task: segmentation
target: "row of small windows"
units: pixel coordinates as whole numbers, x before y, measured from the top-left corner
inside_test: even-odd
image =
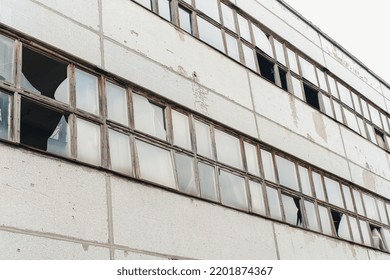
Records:
[[[390,248],[390,202],[364,191],[359,188],[296,160],[291,159],[252,140],[243,137],[165,102],[109,80],[105,77],[73,64],[23,45],[19,42],[0,35],[1,40],[20,46],[9,52],[0,51],[2,62],[0,88],[0,138],[71,159],[112,170],[118,173],[164,186],[189,195],[198,197],[244,211],[278,220],[293,225],[386,251]],[[21,64],[20,70],[11,65]]]
[[[245,18],[233,8],[219,0],[201,0],[187,1],[161,0],[157,1],[149,0],[134,0],[168,20],[173,22],[186,31],[255,71],[271,82],[290,92],[314,108],[343,124],[370,141],[386,150],[390,150],[390,120],[387,113],[379,109],[370,102],[339,81],[318,68],[301,55],[297,54],[293,49],[260,29],[254,22]]]

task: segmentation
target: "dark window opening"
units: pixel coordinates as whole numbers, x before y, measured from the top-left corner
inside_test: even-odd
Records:
[[[257,58],[260,70],[260,74],[265,78],[275,84],[275,78],[274,63],[270,61],[259,53],[257,53]]]
[[[279,74],[281,83],[281,87],[286,91],[288,91],[287,78],[287,73],[284,69],[280,68],[279,69]]]
[[[334,210],[331,210],[331,213],[332,219],[337,236],[339,236],[339,231],[338,233],[340,224],[343,214],[343,213],[338,212]]]
[[[380,131],[375,128],[374,128],[376,140],[378,144],[381,148],[386,149],[386,144],[384,136],[384,134]]]
[[[381,228],[373,225],[370,225],[371,237],[372,237],[373,245],[376,248],[382,250],[387,250],[381,234]]]
[[[306,101],[309,105],[318,110],[320,110],[320,105],[318,97],[318,91],[317,91],[310,87],[305,84],[304,85],[304,89]]]
[[[32,92],[46,96],[50,98],[65,102],[68,102],[67,69],[67,64],[59,62],[32,50],[24,47],[22,53],[22,86],[23,88]]]
[[[298,226],[302,226],[302,214],[300,202],[300,198],[294,197],[287,195],[282,194],[282,201],[284,213],[285,221],[293,225]]]

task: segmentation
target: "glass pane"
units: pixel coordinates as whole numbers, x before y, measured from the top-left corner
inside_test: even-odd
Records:
[[[193,29],[192,28],[192,23],[191,12],[186,9],[179,6],[179,24],[181,28],[191,34],[192,34]]]
[[[328,209],[324,207],[319,205],[318,208],[320,219],[321,223],[322,231],[324,234],[332,235],[332,232],[330,220]]]
[[[241,16],[242,15],[237,14],[238,21],[240,32],[240,37],[245,39],[246,41],[251,42],[252,40],[251,41],[250,29],[248,20]]]
[[[205,124],[195,120],[194,124],[195,124],[196,141],[197,147],[197,153],[201,155],[209,158],[213,158],[213,155],[211,141],[210,129],[208,125]]]
[[[331,102],[330,98],[323,94],[322,97],[323,102],[325,111],[326,114],[331,117],[334,118]]]
[[[268,187],[266,187],[268,202],[270,214],[271,217],[280,220],[282,220],[282,216],[280,207],[280,203],[279,199],[278,192],[276,189]]]
[[[68,123],[69,117],[69,116],[62,115],[60,120],[59,121],[52,134],[47,141],[47,151],[56,154],[61,155],[67,157],[69,157],[71,153],[71,143],[70,145],[71,140],[70,127]]]
[[[317,69],[317,77],[318,75],[319,84],[320,88],[327,92],[328,92],[327,84],[326,82],[325,73],[317,68],[316,71]]]
[[[301,184],[302,192],[307,195],[311,196],[313,195],[312,192],[311,187],[308,170],[307,168],[300,166],[298,167],[299,171],[299,175]]]
[[[294,52],[288,48],[287,47],[287,52],[288,56],[289,66],[292,71],[298,74],[299,74],[298,64],[297,61],[295,52]]]
[[[306,78],[309,81],[318,86],[318,84],[315,71],[315,67],[309,62],[305,59],[301,57],[299,57],[299,61],[301,66],[302,76]]]
[[[249,187],[251,196],[252,212],[262,215],[266,215],[266,206],[265,206],[263,194],[262,185],[256,182],[250,181],[249,182]]]
[[[137,94],[133,94],[134,114],[134,120],[136,129],[166,141],[166,130],[165,119],[164,108],[160,107],[149,102],[150,101],[146,98]]]
[[[188,116],[173,110],[172,111],[173,133],[174,140],[174,144],[188,150],[191,150],[191,140],[189,124]]]
[[[179,191],[189,194],[193,195],[197,195],[199,193],[198,192],[195,181],[194,164],[193,158],[190,157],[183,154],[176,153],[175,155],[176,163],[176,170],[177,174]]]
[[[350,231],[348,227],[348,219],[347,215],[340,213],[339,214],[341,215],[341,219],[339,223],[338,231],[338,236],[345,239],[349,240],[353,240],[351,238]]]
[[[282,194],[282,203],[284,212],[285,220],[286,222],[296,226],[302,226],[302,213],[300,203],[300,199]]]
[[[198,16],[197,19],[198,24],[199,38],[203,41],[209,44],[215,48],[223,52],[224,52],[224,48],[222,38],[222,34],[220,29],[208,22]]]
[[[349,89],[347,88],[343,85],[339,83],[337,83],[338,88],[340,96],[340,100],[345,104],[351,108],[353,108],[353,105]]]
[[[365,215],[363,206],[360,194],[359,192],[353,189],[352,191],[355,203],[356,209],[357,209],[357,213],[361,215]]]
[[[271,57],[274,57],[273,53],[272,46],[269,40],[269,36],[266,35],[261,29],[254,25],[252,25],[254,35],[255,39],[256,46],[260,49],[265,53]]]
[[[367,104],[367,102],[365,100],[361,99],[360,102],[361,100],[361,104],[363,115],[366,119],[371,120],[368,109]]]
[[[317,218],[317,214],[315,209],[315,205],[311,202],[307,201],[304,201],[306,213],[308,221],[308,228],[315,231],[320,231],[320,229]]]
[[[124,174],[132,175],[132,162],[131,158],[130,139],[128,135],[121,133],[111,129],[109,129],[109,150],[111,166],[112,170],[114,170]]]
[[[351,93],[354,105],[355,111],[360,114],[362,114],[362,111],[360,105],[359,98],[356,93],[355,93],[351,91]]]
[[[261,150],[262,166],[263,164],[264,175],[265,179],[270,181],[272,182],[276,182],[274,167],[274,165],[272,155],[270,152],[263,150]]]
[[[387,250],[390,250],[390,230],[388,229],[382,229],[382,233],[383,235],[384,241],[386,245]]]
[[[291,76],[292,80],[293,89],[294,93],[294,95],[298,97],[299,99],[304,100],[303,93],[302,85],[300,80],[299,80],[293,76]]]
[[[278,156],[276,156],[276,161],[279,179],[279,183],[282,185],[293,189],[299,191],[299,190],[296,171],[294,163],[288,160]]]
[[[338,99],[339,99],[339,96],[338,91],[336,86],[336,82],[333,78],[328,75],[328,80],[330,88],[330,91],[332,95]]]
[[[218,3],[217,0],[196,0],[196,8],[204,13],[210,17],[218,22],[220,22],[219,17]]]
[[[242,160],[240,148],[240,141],[239,139],[221,131],[215,129],[215,138],[217,154],[218,161],[240,169],[243,168],[242,164]]]
[[[375,131],[374,130],[373,126],[371,126],[371,125],[367,123],[368,133],[370,137],[370,140],[375,144],[377,144],[376,135]]]
[[[257,71],[256,63],[254,58],[254,54],[252,49],[243,44],[242,44],[244,56],[246,66],[255,71]]]
[[[0,81],[5,81],[13,83],[14,81],[14,40],[12,40],[4,36],[0,35]]]
[[[245,181],[243,177],[237,176],[227,172],[220,170],[219,178],[220,182],[220,186],[221,200],[222,204],[223,204],[236,208],[244,210],[248,210],[247,197],[245,185]]]
[[[361,221],[359,221],[362,233],[363,239],[363,243],[368,246],[371,246],[370,233],[369,231],[367,222],[363,221],[359,220]]]
[[[379,221],[379,218],[376,203],[375,199],[371,196],[364,193],[362,193],[363,201],[365,206],[367,217],[374,220]]]
[[[218,200],[217,195],[215,176],[215,172],[213,167],[206,164],[200,162],[198,165],[199,173],[199,179],[200,185],[201,197],[211,200],[216,201]]]
[[[322,180],[321,175],[315,172],[312,172],[312,175],[314,187],[316,193],[316,197],[321,200],[325,201],[325,197]]]
[[[239,52],[238,48],[237,39],[226,33],[226,36],[227,52],[229,56],[237,61],[240,61]]]
[[[94,114],[99,115],[99,105],[98,82],[97,77],[89,74],[80,70],[76,69],[76,104],[77,108],[81,109]]]
[[[171,1],[169,0],[159,0],[158,3],[158,7],[159,15],[166,19],[166,20],[170,21],[171,19]]]
[[[151,0],[134,0],[145,7],[149,9],[151,9]]]
[[[341,192],[339,183],[336,181],[326,177],[324,177],[325,183],[328,199],[329,202],[337,206],[344,208],[343,200]]]
[[[365,138],[367,138],[367,135],[365,125],[362,119],[361,118],[357,118],[358,126],[359,126],[360,134]]]
[[[233,12],[231,8],[222,3],[221,2],[221,6],[223,19],[224,26],[231,30],[231,31],[236,32],[236,28],[235,25]]]
[[[358,222],[356,218],[352,217],[349,216],[349,220],[351,228],[351,232],[353,240],[354,241],[358,243],[362,243],[362,240],[360,234],[359,226]]]
[[[353,130],[358,133],[360,133],[360,131],[355,114],[352,113],[352,112],[345,108],[343,108],[343,109],[347,124],[347,126]]]
[[[382,122],[384,130],[388,133],[390,133],[390,130],[389,125],[387,121],[387,117],[382,113],[380,114],[381,116]]]
[[[172,188],[175,188],[175,181],[172,163],[171,155],[169,151],[152,145],[138,140],[136,140],[136,145],[137,149],[140,172],[140,177],[147,180]]]
[[[355,211],[354,208],[351,194],[350,189],[348,186],[344,185],[342,185],[342,188],[345,201],[346,205],[346,209],[351,211]]]
[[[279,62],[285,66],[286,66],[286,60],[284,51],[284,47],[283,46],[278,40],[274,40],[275,51],[276,53],[276,58]]]
[[[77,118],[77,159],[91,164],[97,165],[101,165],[101,159],[100,126],[94,124],[90,122]]]
[[[372,122],[379,127],[382,127],[381,121],[379,113],[379,111],[370,104],[368,104],[368,106],[370,113]]]
[[[389,222],[386,211],[385,204],[383,200],[377,200],[377,204],[380,216],[380,221],[385,224],[389,224]]]
[[[1,92],[0,93],[0,138],[8,140],[10,139],[10,123],[11,97],[8,95]]]
[[[115,121],[128,127],[128,111],[126,90],[125,89],[108,82],[106,84],[107,107],[107,113],[108,119]]]
[[[244,142],[245,153],[248,171],[249,172],[257,176],[260,176],[257,153],[257,147],[254,145]]]
[[[337,102],[334,101],[333,104],[334,107],[336,120],[340,122],[340,123],[344,123],[344,122],[342,114],[342,110],[341,112],[342,108],[341,105]]]

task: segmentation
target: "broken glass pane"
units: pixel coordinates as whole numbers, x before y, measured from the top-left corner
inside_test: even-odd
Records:
[[[179,24],[181,28],[191,34],[192,34],[193,30],[192,26],[192,22],[191,11],[188,10],[180,6],[179,7]]]
[[[269,40],[269,36],[264,33],[261,29],[254,25],[252,25],[255,39],[256,46],[266,54],[270,56],[270,57],[274,57],[273,53],[273,49],[271,44]]]
[[[294,163],[286,159],[279,156],[276,156],[276,161],[279,179],[279,183],[284,186],[288,187],[295,190],[299,191],[299,189],[295,165]]]
[[[77,108],[81,109],[94,114],[99,115],[99,101],[98,86],[98,82],[97,77],[89,74],[83,71],[76,69],[76,104]]]
[[[236,32],[235,22],[234,19],[233,10],[229,7],[222,3],[221,4],[222,14],[223,18],[223,22],[224,26],[231,30],[231,31]]]
[[[264,178],[272,182],[276,182],[274,167],[274,163],[273,160],[272,155],[270,152],[263,150],[261,150],[261,155],[263,168],[264,174]]]
[[[320,228],[318,222],[317,215],[314,203],[310,202],[305,200],[304,203],[307,217],[308,221],[308,228],[315,231],[320,231]]]
[[[11,99],[10,95],[8,95],[0,91],[0,138],[3,139],[9,140],[10,138],[10,119]]]
[[[319,82],[320,88],[327,92],[328,92],[328,89],[325,76],[325,73],[317,68],[316,71],[317,69],[317,74]]]
[[[95,165],[101,165],[101,145],[100,126],[97,125],[79,118],[76,119],[77,129],[77,159],[81,161],[89,163]]]
[[[174,175],[171,155],[169,151],[147,143],[137,140],[136,139],[136,144],[141,178],[175,189],[175,179]]]
[[[191,140],[189,124],[188,116],[172,109],[173,136],[174,138],[174,144],[188,150],[191,150]]]
[[[362,195],[364,204],[366,211],[367,217],[373,219],[377,221],[379,221],[379,218],[376,204],[376,200],[371,196],[364,193]]]
[[[217,154],[218,161],[240,169],[244,168],[242,165],[242,160],[240,146],[240,140],[237,138],[219,130],[215,130],[215,138]]]
[[[237,39],[233,37],[227,33],[226,34],[225,33],[226,37],[227,52],[229,56],[237,61],[240,61],[239,52],[238,48]]]
[[[331,213],[335,231],[337,235],[338,236],[345,239],[350,240],[351,240],[351,237],[348,225],[348,220],[347,215],[344,214],[340,212],[333,210],[331,210]]]
[[[386,250],[389,251],[390,249],[390,230],[388,229],[382,229],[382,232],[385,244],[386,244]]]
[[[160,107],[149,102],[150,101],[146,98],[137,94],[133,94],[134,117],[135,127],[136,129],[158,138],[165,140],[167,135],[166,130],[165,117],[164,108]]]
[[[349,109],[343,108],[345,119],[346,117],[347,126],[356,132],[360,134],[360,131],[355,114],[348,110]]]
[[[360,194],[357,190],[352,189],[353,197],[355,202],[357,213],[361,215],[365,215],[363,206]]]
[[[299,70],[297,61],[295,52],[294,52],[288,48],[287,47],[287,52],[288,56],[289,66],[292,71],[298,74],[299,74]]]
[[[359,223],[360,223],[360,227],[362,232],[363,239],[363,243],[368,246],[371,246],[371,243],[370,234],[367,222],[360,220]]]
[[[362,243],[362,240],[360,234],[359,225],[357,219],[354,217],[348,216],[351,228],[351,232],[353,240],[354,241],[358,243]]]
[[[376,226],[370,225],[370,228],[372,240],[372,246],[375,248],[382,250],[386,250],[385,242],[382,236],[382,230],[381,228]]]
[[[325,177],[324,178],[325,184],[327,193],[328,201],[333,204],[342,208],[344,208],[344,205],[340,187],[340,184],[336,181],[332,179]]]
[[[55,60],[25,47],[23,47],[22,56],[22,78],[21,82],[22,88],[34,93],[46,96],[53,99],[66,103],[69,103],[69,97],[67,68],[67,64]]]
[[[218,22],[220,22],[219,17],[219,13],[218,4],[217,0],[196,0],[196,8],[204,13],[213,19]]]
[[[346,205],[346,209],[351,211],[355,211],[354,208],[351,194],[350,189],[348,186],[342,184],[342,188],[345,201]]]
[[[312,172],[312,175],[314,187],[316,195],[317,198],[321,200],[325,201],[325,196],[323,186],[322,179],[321,175],[315,172]]]
[[[282,203],[284,212],[285,220],[286,222],[296,226],[302,226],[302,213],[300,203],[300,199],[298,198],[282,194],[281,196],[282,198]]]
[[[389,224],[389,222],[386,212],[385,204],[383,200],[379,200],[378,198],[377,202],[378,210],[379,210],[380,218],[381,222],[385,224]]]
[[[176,170],[178,182],[179,191],[192,195],[198,195],[198,192],[195,181],[194,164],[193,158],[190,157],[183,154],[177,153],[175,153],[176,165]]]
[[[197,151],[198,154],[209,158],[214,158],[213,155],[211,140],[210,130],[209,126],[203,123],[196,120],[194,121],[196,137]]]
[[[127,135],[116,131],[109,128],[109,150],[111,166],[112,170],[114,170],[124,174],[132,175],[132,164],[130,144],[130,137]]]
[[[379,127],[383,128],[382,127],[381,118],[380,119],[379,111],[370,104],[368,104],[368,106],[370,113],[372,122]]]
[[[311,183],[310,185],[309,173],[307,168],[300,166],[298,166],[299,172],[299,176],[301,184],[302,192],[307,195],[312,196]]]
[[[375,135],[378,146],[379,146],[384,149],[386,149],[386,145],[384,135],[383,133],[375,128],[374,129]]]
[[[47,151],[56,154],[66,157],[69,157],[71,153],[70,148],[71,148],[70,141],[70,127],[68,123],[69,115],[62,115],[62,116],[54,131],[47,141]]]
[[[198,16],[197,19],[198,24],[199,38],[203,41],[209,44],[215,48],[225,53],[224,49],[221,30],[207,21],[206,21]]]
[[[143,6],[149,9],[150,9],[152,8],[151,3],[152,0],[134,0]]]
[[[275,48],[276,58],[279,62],[285,66],[286,66],[286,60],[284,50],[283,44],[278,41],[279,40],[274,40],[274,44]]]
[[[318,84],[315,71],[315,67],[310,62],[305,59],[301,57],[299,57],[299,61],[301,66],[302,76],[306,78],[309,81],[318,86]]]
[[[7,37],[0,35],[0,82],[2,81],[6,81],[12,83],[14,83],[14,40],[11,39]]]
[[[211,200],[216,201],[218,201],[216,186],[215,175],[215,171],[214,167],[210,166],[210,165],[199,162],[198,166],[199,174],[199,181],[200,185],[201,197]]]
[[[253,71],[257,71],[257,70],[254,53],[252,49],[247,46],[243,44],[242,43],[243,52],[246,66],[253,70]]]
[[[249,23],[247,19],[238,14],[237,15],[240,32],[240,37],[245,39],[246,41],[251,42],[250,28]]]
[[[158,3],[158,7],[159,15],[166,19],[166,20],[171,21],[171,0],[159,0]]]
[[[254,145],[244,142],[244,146],[245,150],[246,160],[248,172],[249,172],[257,176],[260,176],[257,154],[257,147]]]
[[[328,209],[322,206],[318,205],[319,216],[320,218],[321,223],[322,231],[324,234],[332,235],[332,231],[329,214]]]
[[[300,99],[304,101],[303,93],[303,89],[302,86],[301,81],[296,78],[293,76],[291,76],[293,88],[294,94],[296,96]]]
[[[345,104],[351,108],[355,108],[353,106],[352,99],[350,94],[350,90],[340,83],[338,81],[337,84],[340,96],[340,100]]]
[[[224,171],[220,169],[219,173],[221,200],[222,204],[236,208],[244,210],[248,210],[247,196],[246,191],[244,178]]]
[[[269,208],[270,214],[271,217],[280,220],[282,220],[282,215],[280,207],[280,203],[279,198],[278,191],[275,189],[267,186],[266,189],[268,201]]]
[[[252,212],[255,213],[266,216],[266,207],[264,201],[262,186],[262,185],[256,182],[250,181],[249,182],[249,189],[250,191],[252,208]]]
[[[326,114],[331,117],[334,118],[331,102],[331,99],[327,96],[324,94],[323,93],[322,98],[323,102],[325,111]]]
[[[108,82],[106,84],[107,107],[108,119],[115,121],[128,127],[128,107],[126,90],[125,89]]]

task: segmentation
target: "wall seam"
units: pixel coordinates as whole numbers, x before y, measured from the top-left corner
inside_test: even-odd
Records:
[[[112,203],[111,188],[111,180],[110,176],[106,175],[105,177],[106,185],[107,205],[107,209],[108,237],[108,241],[110,249],[110,258],[111,260],[115,259],[114,240],[113,219]]]

